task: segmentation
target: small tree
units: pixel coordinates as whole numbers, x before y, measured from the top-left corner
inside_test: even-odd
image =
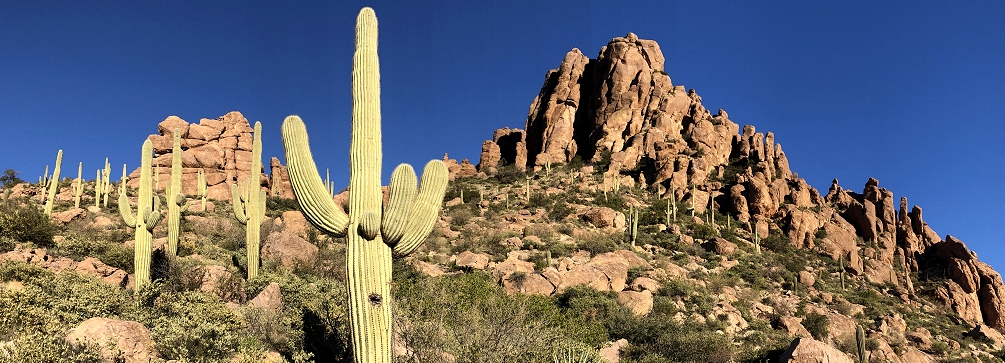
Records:
[[[11,187],[16,184],[24,182],[23,180],[19,178],[19,172],[8,168],[3,173],[0,177],[0,183],[3,187],[7,188]]]

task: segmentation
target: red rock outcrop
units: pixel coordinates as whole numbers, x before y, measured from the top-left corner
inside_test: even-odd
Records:
[[[176,116],[170,116],[158,124],[158,134],[151,135],[147,138],[153,143],[155,155],[153,165],[158,170],[155,174],[160,180],[154,184],[162,189],[167,187],[170,182],[170,170],[172,158],[173,138],[174,129],[178,129],[181,134],[182,160],[183,173],[182,178],[182,189],[185,194],[197,194],[197,175],[199,170],[204,171],[208,187],[207,192],[210,199],[226,200],[230,198],[230,184],[238,182],[238,177],[244,177],[250,172],[252,152],[253,130],[248,121],[240,112],[233,111],[215,119],[201,119],[198,124],[194,123],[190,124]],[[139,185],[139,167],[130,172],[128,185],[133,188]],[[267,188],[270,182],[263,172],[258,183]]]

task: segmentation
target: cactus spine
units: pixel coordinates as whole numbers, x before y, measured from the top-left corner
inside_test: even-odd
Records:
[[[72,193],[74,198],[75,208],[80,208],[80,203],[81,197],[83,193],[82,176],[82,161],[78,165],[78,175],[72,188]]]
[[[204,170],[199,168],[197,178],[197,192],[199,197],[201,197],[202,205],[202,211],[205,212],[206,210],[206,205],[208,192],[206,180]]]
[[[381,176],[381,152],[379,67],[377,55],[377,22],[372,8],[363,8],[357,19],[353,79],[352,139],[350,149],[349,215],[328,196],[311,155],[305,126],[298,116],[288,116],[283,125],[283,139],[291,182],[298,202],[307,219],[322,231],[335,236],[347,235],[347,278],[352,348],[355,362],[391,363],[391,305],[390,300],[391,258],[408,255],[420,245],[431,230],[439,213],[447,182],[447,168],[441,160],[427,162],[418,191],[415,172],[410,165],[400,164],[392,173],[388,205],[382,209]]]
[[[126,225],[135,228],[134,266],[137,292],[142,286],[150,283],[150,265],[152,249],[152,231],[161,218],[160,207],[160,199],[153,194],[152,186],[151,169],[153,149],[151,141],[147,140],[142,144],[140,184],[138,192],[137,205],[135,216],[132,210],[126,192],[125,182],[126,177],[124,164],[123,169],[123,181],[120,187],[119,202],[120,213]]]
[[[261,189],[260,184],[262,144],[261,137],[261,122],[256,122],[254,128],[254,134],[251,171],[242,185],[231,185],[231,191],[232,201],[235,218],[241,223],[246,225],[247,267],[248,279],[257,278],[260,262],[259,258],[260,246],[260,233],[261,223],[265,217],[266,192]]]
[[[63,151],[60,149],[57,154],[56,162],[52,176],[48,183],[48,191],[46,201],[44,207],[44,213],[47,215],[51,215],[55,196],[58,188],[60,171],[60,167],[62,159]]]
[[[182,166],[182,152],[180,144],[180,129],[176,128],[173,133],[173,140],[172,159],[170,181],[166,189],[166,195],[168,210],[168,236],[166,248],[169,255],[177,255],[180,229],[180,214],[188,209],[188,203],[181,203],[185,198],[181,192]]]

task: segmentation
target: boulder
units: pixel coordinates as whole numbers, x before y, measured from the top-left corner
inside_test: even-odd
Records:
[[[807,338],[796,338],[782,354],[779,359],[779,362],[786,363],[855,363],[850,357],[836,348],[830,346],[822,342]]]
[[[619,230],[625,228],[626,219],[624,214],[607,207],[593,207],[586,211],[582,216],[584,220],[599,228],[612,227]]]
[[[275,312],[280,312],[283,306],[281,289],[278,283],[272,282],[249,302],[250,305],[266,311]]]
[[[51,219],[60,224],[66,224],[75,219],[82,216],[86,216],[86,210],[82,208],[73,208],[66,211],[53,213]]]
[[[719,237],[715,237],[702,244],[703,248],[708,251],[722,256],[728,256],[732,254],[737,250],[737,245],[729,241]]]
[[[318,248],[297,235],[284,231],[279,232],[271,232],[267,237],[261,249],[261,255],[263,259],[271,259],[279,262],[280,265],[287,268],[292,268],[299,264],[312,264],[316,260],[318,252]]]
[[[613,342],[608,342],[604,347],[599,350],[599,354],[606,359],[609,363],[620,363],[620,353],[622,348],[628,345],[628,341],[623,338]]]
[[[153,360],[160,360],[149,330],[138,322],[95,317],[86,320],[68,332],[66,338],[70,343],[86,342],[100,346],[102,357],[113,362],[119,352],[126,363],[146,363]],[[111,347],[107,346],[108,341],[112,343]]]
[[[645,315],[652,311],[653,307],[653,294],[648,290],[644,290],[640,292],[626,290],[618,293],[617,301],[621,305],[630,308],[635,316],[640,316]]]
[[[487,269],[489,262],[489,255],[485,254],[478,254],[468,251],[464,251],[457,255],[454,262],[459,267],[473,269]]]

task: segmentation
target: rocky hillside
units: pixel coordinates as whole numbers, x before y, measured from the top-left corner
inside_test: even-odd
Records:
[[[593,60],[573,48],[557,68],[547,72],[542,89],[531,105],[525,129],[499,129],[483,146],[479,165],[444,157],[451,175],[443,210],[431,235],[416,253],[394,265],[395,355],[398,362],[873,362],[1002,362],[1005,344],[1001,277],[956,238],[938,235],[923,219],[922,211],[869,178],[860,193],[842,188],[836,180],[824,196],[791,170],[775,135],[733,123],[724,110],[711,115],[695,92],[670,83],[658,44],[630,35],[612,40]],[[229,187],[251,171],[251,126],[241,113],[190,123],[172,116],[159,123],[153,136],[160,193],[167,186],[174,129],[182,139],[183,191],[192,205],[183,215],[177,257],[164,253],[165,223],[154,228],[153,285],[134,290],[133,230],[125,225],[115,204],[94,203],[95,181],[83,182],[82,208],[75,208],[71,179],[60,180],[52,219],[38,211],[44,197],[39,184],[11,183],[0,201],[0,333],[0,362],[149,362],[348,362],[344,241],[321,234],[300,214],[284,167],[274,157],[258,184],[269,193],[262,228],[260,277],[248,279],[244,228],[233,215]],[[201,209],[196,186],[200,170],[207,177],[209,203]],[[333,198],[345,205],[345,192]]]

